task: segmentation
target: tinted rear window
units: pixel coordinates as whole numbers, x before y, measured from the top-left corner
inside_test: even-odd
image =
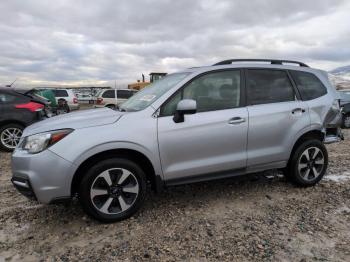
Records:
[[[117,97],[123,99],[127,99],[131,97],[134,93],[133,91],[125,90],[117,90]]]
[[[17,97],[16,96],[4,93],[0,93],[0,103],[9,103],[15,101]]]
[[[65,90],[53,90],[54,93],[56,97],[68,97],[68,92]]]
[[[281,70],[257,69],[248,69],[247,80],[247,86],[248,104],[253,105],[282,102],[291,101],[295,101],[295,96],[292,84],[291,83],[286,72]]]
[[[102,95],[103,98],[115,98],[115,90],[109,90],[105,91]]]
[[[326,88],[322,83],[314,74],[306,72],[296,71],[291,71],[292,76],[294,80],[301,95],[302,100],[311,100],[322,96],[326,94],[327,93],[327,89]]]

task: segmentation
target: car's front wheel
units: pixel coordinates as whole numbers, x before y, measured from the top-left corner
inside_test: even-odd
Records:
[[[299,186],[312,186],[319,182],[322,178],[326,172],[328,165],[328,156],[327,149],[321,141],[314,139],[316,140],[308,140],[299,145],[294,152],[289,162],[288,167],[285,171],[286,176],[294,183]]]
[[[0,149],[10,152],[14,150],[18,144],[20,140],[23,130],[23,126],[16,124],[9,124],[2,127],[0,127]]]
[[[146,181],[144,172],[139,166],[130,160],[118,158],[112,158],[100,162],[96,164],[90,169],[82,180],[79,189],[79,198],[85,211],[94,218],[102,222],[113,222],[122,220],[131,216],[138,211],[144,201],[146,190]]]

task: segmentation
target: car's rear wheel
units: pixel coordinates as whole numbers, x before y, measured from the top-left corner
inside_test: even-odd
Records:
[[[287,178],[297,185],[305,187],[308,186],[312,186],[318,183],[322,178],[326,172],[328,165],[328,156],[327,149],[321,141],[315,139],[306,141],[299,145],[290,159],[288,167],[285,171]]]
[[[0,128],[0,149],[10,152],[14,150],[18,144],[22,135],[23,130],[23,126],[16,124],[12,123],[14,124],[8,124]]]
[[[144,172],[139,166],[130,160],[118,158],[113,158],[102,161],[93,166],[82,180],[79,189],[79,198],[85,211],[94,218],[102,222],[113,222],[125,219],[133,215],[141,206],[144,200],[146,191],[146,181]]]

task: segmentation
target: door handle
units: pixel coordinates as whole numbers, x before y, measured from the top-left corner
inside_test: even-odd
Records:
[[[303,108],[296,108],[291,111],[293,115],[294,114],[298,112],[304,113],[305,111],[305,109]]]
[[[227,122],[231,125],[239,124],[245,122],[245,118],[238,117],[234,117],[232,118]]]

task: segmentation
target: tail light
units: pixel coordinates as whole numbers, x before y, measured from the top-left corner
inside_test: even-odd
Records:
[[[44,109],[44,105],[39,103],[33,102],[29,102],[24,104],[19,104],[15,105],[15,108],[20,109],[26,109],[31,111],[32,112],[36,112],[40,111]]]
[[[76,104],[78,103],[78,100],[75,96],[73,99],[73,103]]]
[[[98,103],[96,104],[102,104],[103,100],[103,98],[97,98],[96,102]]]

